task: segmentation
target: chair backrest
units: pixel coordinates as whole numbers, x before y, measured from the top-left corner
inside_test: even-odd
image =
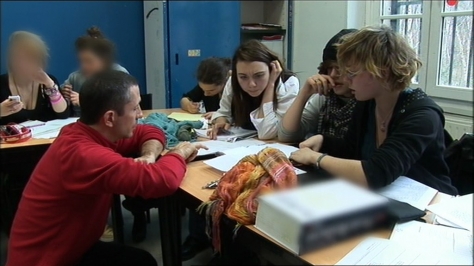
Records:
[[[474,192],[474,185],[473,181],[474,179],[473,175],[474,171],[474,134],[470,133],[466,133],[458,140],[453,141],[447,148],[445,152],[445,159],[449,167],[450,171],[450,177],[454,186],[458,189],[459,195],[464,195],[469,194]]]
[[[153,108],[152,105],[152,94],[143,94],[142,93],[141,98],[140,106],[142,110],[151,110]]]

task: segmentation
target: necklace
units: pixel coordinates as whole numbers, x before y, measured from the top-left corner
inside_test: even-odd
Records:
[[[387,123],[391,117],[392,113],[393,112],[389,112],[389,113],[386,117],[382,119],[380,127],[380,130],[385,133],[387,128]],[[381,118],[381,117],[378,113],[377,111],[376,113],[379,118]]]

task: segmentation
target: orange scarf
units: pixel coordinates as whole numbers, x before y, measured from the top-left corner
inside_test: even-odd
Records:
[[[198,211],[206,210],[207,220],[212,219],[212,226],[209,221],[207,231],[209,236],[212,231],[212,243],[216,251],[220,253],[220,220],[223,213],[237,222],[237,228],[242,225],[250,225],[255,223],[256,213],[258,205],[257,200],[258,196],[278,190],[295,187],[297,183],[296,175],[293,167],[288,159],[281,151],[273,148],[265,148],[256,155],[247,156],[242,159],[228,172],[222,177],[216,189],[211,196],[208,202],[203,203],[198,207]]]

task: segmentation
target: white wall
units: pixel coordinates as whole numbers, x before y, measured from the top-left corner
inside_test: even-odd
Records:
[[[345,1],[341,0],[325,1],[306,1],[303,0],[294,2],[293,37],[293,41],[292,54],[293,52],[292,70],[297,73],[301,86],[302,86],[306,79],[317,72],[317,68],[322,60],[322,52],[329,39],[341,30],[345,28],[360,28],[365,25],[366,17],[366,1],[357,0]]]
[[[317,72],[317,68],[322,59],[322,52],[329,39],[342,29],[347,27],[347,1],[306,1],[303,0],[294,2],[293,46],[292,49],[293,56],[292,65],[292,70],[296,72],[302,86],[306,79]]]

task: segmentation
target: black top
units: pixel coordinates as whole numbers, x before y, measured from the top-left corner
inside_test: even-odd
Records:
[[[336,157],[360,160],[369,186],[373,189],[381,188],[391,183],[400,176],[406,176],[440,191],[452,195],[456,195],[458,190],[452,185],[449,176],[449,169],[444,159],[445,142],[443,110],[420,89],[408,89],[401,93],[394,109],[391,121],[387,129],[387,137],[380,147],[374,151],[371,157],[366,160],[362,160],[362,152],[369,118],[370,106],[374,105],[374,100],[362,102],[357,102],[348,131],[343,140],[328,136],[324,136],[323,146],[320,150]]]
[[[189,99],[193,102],[199,102],[203,101],[206,112],[214,112],[218,110],[219,108],[220,97],[219,94],[217,94],[213,96],[206,96],[205,97],[204,92],[200,86],[198,85],[195,87],[190,91],[183,95],[183,97],[185,97]]]
[[[31,110],[23,109],[16,113],[0,118],[0,125],[4,125],[10,123],[20,123],[24,122],[28,120],[37,120],[46,122],[47,121],[57,119],[63,119],[68,118],[70,112],[68,107],[63,113],[56,113],[53,109],[50,102],[49,97],[43,93],[43,89],[44,85],[39,86],[37,99],[35,109]],[[8,74],[0,75],[0,102],[2,102],[12,95],[10,90]],[[59,86],[58,80],[52,75],[48,74],[49,77]]]

